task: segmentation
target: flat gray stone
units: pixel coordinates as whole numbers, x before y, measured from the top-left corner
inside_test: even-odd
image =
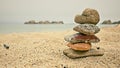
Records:
[[[83,52],[81,51],[76,51],[69,48],[70,49],[65,49],[63,52],[63,54],[70,58],[74,59],[77,58],[87,57],[92,56],[103,56],[104,54],[104,53],[103,49],[99,49],[95,48],[97,49],[92,49],[88,51]]]
[[[101,29],[97,26],[93,24],[81,24],[79,25],[74,27],[73,30],[74,30],[81,33],[88,35],[93,35],[99,32],[100,30]]]

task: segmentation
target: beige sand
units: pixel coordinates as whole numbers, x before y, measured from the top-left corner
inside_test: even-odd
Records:
[[[96,56],[98,57],[93,56],[84,58],[75,59],[71,59],[67,57],[63,54],[63,50],[69,48],[65,45],[68,43],[64,41],[64,36],[69,35],[75,33],[74,31],[70,30],[68,30],[60,32],[45,32],[39,33],[41,32],[27,33],[18,33],[4,34],[0,34],[0,68],[120,68],[120,27],[115,27],[113,28],[102,28],[100,32],[97,34],[96,34],[100,39],[101,41],[98,43],[92,43],[93,47],[99,47],[104,49],[105,53],[103,56]],[[3,45],[4,44],[6,44],[10,46],[10,48],[9,49],[5,49]]]

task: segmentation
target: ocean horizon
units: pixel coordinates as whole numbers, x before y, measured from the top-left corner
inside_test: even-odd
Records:
[[[70,30],[74,29],[72,28],[74,27],[79,24],[70,23],[62,24],[31,24],[17,23],[8,23],[10,24],[6,23],[2,23],[0,26],[0,34],[13,33],[27,32],[46,32],[59,31]],[[117,25],[115,24],[97,24],[97,26],[101,28],[102,27],[111,27]]]

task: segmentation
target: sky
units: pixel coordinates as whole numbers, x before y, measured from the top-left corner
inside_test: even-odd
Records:
[[[116,21],[120,20],[120,7],[119,9],[120,3],[119,5],[120,1],[120,0],[0,0],[0,23],[24,23],[26,21],[32,20],[39,21],[43,21],[47,20],[52,21],[64,21],[64,23],[74,23],[74,18],[76,14],[81,14],[84,9],[86,8],[90,8],[95,9],[99,12],[100,16],[100,22],[102,22],[102,21],[110,19],[112,21]]]

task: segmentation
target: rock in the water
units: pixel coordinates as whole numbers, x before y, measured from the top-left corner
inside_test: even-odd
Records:
[[[103,49],[99,49],[95,48],[97,49],[90,49],[90,50],[85,52],[77,51],[71,49],[67,49],[63,51],[64,55],[68,56],[68,57],[73,59],[78,58],[84,57],[95,56],[100,56],[104,55]]]
[[[88,35],[93,35],[99,32],[100,30],[101,29],[97,26],[92,24],[81,24],[77,26],[72,29],[74,30],[81,33]]]
[[[120,21],[116,21],[111,24],[120,24]]]
[[[34,21],[36,20],[31,20],[27,22],[24,23],[27,24],[38,24]]]
[[[81,14],[75,16],[74,20],[76,23],[83,24],[97,24],[99,22],[100,18],[99,13],[98,14],[97,10],[88,8],[84,10],[81,16]]]
[[[66,36],[64,37],[65,41],[73,43],[96,43],[100,41],[101,40],[94,35],[84,35],[80,33],[77,33],[72,35]]]
[[[91,44],[89,43],[78,43],[74,44],[72,43],[68,43],[67,46],[74,50],[81,51],[87,51],[91,49]]]
[[[112,24],[111,20],[107,20],[103,21],[102,25],[103,24]]]

